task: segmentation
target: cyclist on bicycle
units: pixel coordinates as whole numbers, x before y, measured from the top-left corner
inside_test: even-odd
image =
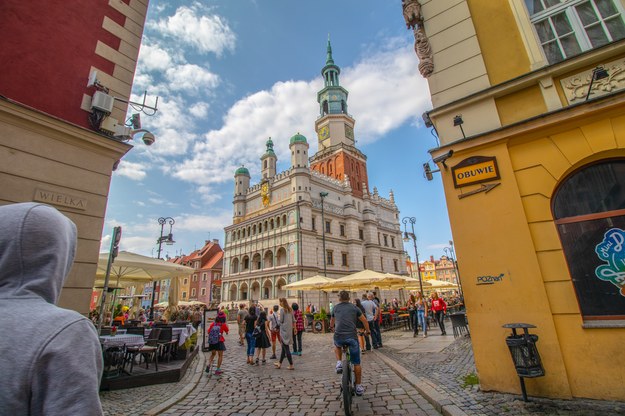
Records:
[[[335,305],[332,312],[330,325],[334,330],[334,338],[335,352],[337,360],[336,369],[337,374],[342,373],[342,350],[343,346],[349,347],[350,360],[353,366],[355,375],[356,393],[360,397],[364,392],[364,388],[361,383],[362,375],[362,371],[360,363],[360,352],[359,343],[357,337],[357,322],[361,321],[365,328],[366,334],[369,334],[369,326],[367,321],[360,309],[350,302],[350,295],[348,291],[341,291],[339,294],[339,303]]]

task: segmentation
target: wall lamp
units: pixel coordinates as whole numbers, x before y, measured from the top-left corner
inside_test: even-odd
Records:
[[[585,100],[586,102],[588,100],[590,95],[592,91],[592,87],[594,82],[595,81],[607,78],[609,77],[609,74],[607,70],[601,66],[597,66],[593,71]]]
[[[464,123],[461,115],[456,115],[453,120],[453,125],[455,126],[459,126],[462,134],[463,138],[466,139],[466,136],[463,129],[462,124]]]

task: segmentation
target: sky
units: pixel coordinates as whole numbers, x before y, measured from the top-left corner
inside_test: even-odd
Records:
[[[203,246],[206,240],[218,239],[223,247],[224,227],[232,223],[234,171],[243,164],[251,171],[251,185],[260,182],[260,160],[268,137],[272,138],[280,172],[290,168],[289,138],[299,132],[307,137],[312,155],[318,149],[314,123],[319,114],[316,93],[324,87],[320,69],[325,65],[327,40],[330,36],[334,61],[341,68],[340,83],[348,92],[349,113],[356,121],[354,132],[357,146],[366,155],[370,190],[376,187],[385,199],[392,189],[401,217],[414,217],[420,262],[432,256],[439,258],[452,238],[440,174],[429,182],[423,176],[422,164],[431,161],[428,150],[437,147],[437,139],[423,123],[420,115],[431,107],[427,82],[419,73],[412,32],[405,27],[400,0],[317,0],[313,2],[286,0],[205,0],[201,2],[151,0],[135,75],[131,100],[141,103],[147,90],[147,104],[152,106],[158,96],[158,111],[152,116],[141,114],[142,127],[156,135],[156,142],[148,148],[138,137],[113,174],[100,251],[109,251],[113,226],[123,226],[120,249],[156,257],[160,232],[159,217],[172,217],[175,221],[172,231],[175,245],[163,245],[162,257],[186,254]],[[414,260],[412,240],[404,248]]]

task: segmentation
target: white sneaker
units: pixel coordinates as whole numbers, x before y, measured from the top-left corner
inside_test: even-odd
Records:
[[[357,396],[362,396],[365,390],[364,386],[361,384],[357,384],[355,388],[355,392]]]
[[[342,367],[342,363],[341,361],[337,361],[336,368],[336,372],[337,374],[341,374],[343,369]]]

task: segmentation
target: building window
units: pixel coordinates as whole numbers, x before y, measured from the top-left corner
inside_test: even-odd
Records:
[[[341,256],[342,258],[342,266],[348,266],[348,253],[343,252]]]
[[[552,210],[579,305],[584,321],[611,320],[625,320],[625,292],[622,276],[625,271],[625,252],[622,244],[625,238],[625,160],[621,159],[593,164],[575,172],[563,181],[554,194],[552,201]]]
[[[394,271],[397,272],[399,271],[398,262],[398,260],[397,259],[393,259]]]
[[[312,230],[316,230],[316,221],[315,217],[312,217]]]
[[[360,228],[359,231],[359,238],[360,240],[364,240],[364,232],[362,228]]]
[[[191,295],[193,298],[196,294],[196,290],[197,289],[193,288],[191,290]]]
[[[207,279],[207,274],[205,273],[203,273],[202,277],[202,281],[206,281]]]
[[[385,233],[383,236],[384,244],[384,246],[388,247],[388,237]]]
[[[377,233],[378,245],[382,244],[381,243],[380,232],[379,234],[379,232]]]
[[[201,296],[205,296],[206,294],[206,288],[201,288]]]
[[[192,280],[193,282],[197,282],[197,276],[195,273],[192,278]]]
[[[184,278],[183,283],[184,285],[188,284],[188,278]]]
[[[331,221],[327,221],[326,219],[325,224],[325,232],[327,233],[331,233]]]
[[[363,269],[364,269],[368,268],[366,266],[366,256],[363,256]]]
[[[381,270],[384,271],[384,262],[383,257],[380,257],[380,260]]]
[[[184,301],[187,297],[187,293],[188,292],[184,291],[182,293],[182,298]]]
[[[391,244],[392,248],[395,248],[395,237],[391,236]]]
[[[622,16],[623,11],[619,1],[609,0],[571,0],[566,2],[559,0],[525,0],[531,22],[534,26],[540,43],[547,59],[550,64],[558,62],[587,50],[593,49],[625,37],[625,26]]]
[[[344,224],[340,224],[340,236],[345,236],[345,226]]]
[[[327,250],[326,253],[327,265],[333,265],[333,251],[331,250]]]

